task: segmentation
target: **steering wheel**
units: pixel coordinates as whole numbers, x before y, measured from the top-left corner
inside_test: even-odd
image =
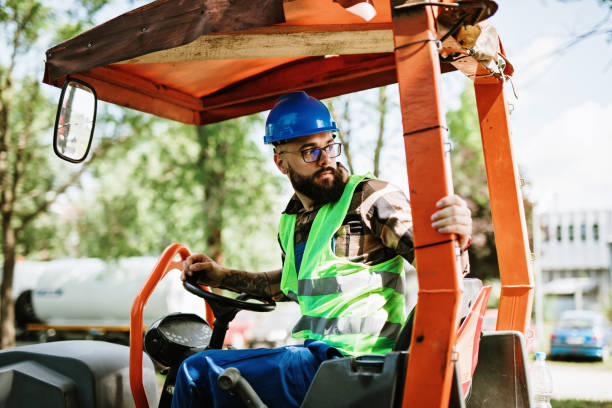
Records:
[[[232,308],[257,312],[268,312],[274,310],[277,304],[271,299],[262,299],[253,297],[247,294],[242,294],[236,299],[216,294],[210,291],[207,291],[203,289],[196,283],[197,279],[195,276],[187,277],[187,280],[183,282],[183,285],[187,291],[210,302],[214,310],[214,305],[228,308]],[[263,303],[249,302],[245,299],[256,299]]]

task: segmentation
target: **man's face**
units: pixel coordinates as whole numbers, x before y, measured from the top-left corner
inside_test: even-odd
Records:
[[[276,147],[274,159],[280,170],[289,177],[295,191],[304,195],[318,204],[337,201],[342,194],[345,184],[342,174],[337,168],[336,158],[331,157],[323,150],[318,160],[310,162],[305,162],[303,152],[307,155],[308,149],[327,147],[335,142],[331,132],[324,132],[294,139],[287,143]]]

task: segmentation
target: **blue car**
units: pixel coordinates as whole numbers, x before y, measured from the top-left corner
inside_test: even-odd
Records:
[[[610,343],[612,339],[609,322],[603,314],[594,311],[578,310],[571,310],[563,312],[551,335],[550,357],[569,356],[575,356],[595,358],[606,362],[610,354]]]

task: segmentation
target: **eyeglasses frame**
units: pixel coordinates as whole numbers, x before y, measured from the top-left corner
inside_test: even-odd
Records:
[[[293,154],[301,154],[302,158],[304,162],[309,163],[318,162],[321,158],[310,160],[307,160],[305,156],[310,152],[311,155],[317,149],[324,153],[330,158],[334,158],[340,156],[342,152],[342,143],[336,142],[320,147],[313,147],[298,151],[290,151],[278,152],[278,154],[292,153]],[[333,146],[338,146],[338,154],[332,156],[327,150]]]

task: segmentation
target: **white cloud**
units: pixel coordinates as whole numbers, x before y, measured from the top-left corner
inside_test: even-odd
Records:
[[[605,106],[592,102],[587,103],[571,108],[560,114],[558,118],[530,135],[522,139],[522,144],[518,146],[519,160],[533,186],[532,191],[535,198],[546,208],[571,209],[612,208],[612,104]]]

